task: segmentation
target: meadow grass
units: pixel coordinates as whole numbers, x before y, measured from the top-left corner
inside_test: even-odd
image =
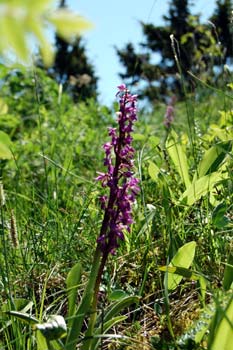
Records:
[[[199,341],[195,341],[196,330],[194,321],[202,317],[207,304],[211,305],[209,313],[213,316],[216,310],[224,310],[231,297],[228,293],[232,280],[228,273],[228,286],[226,280],[226,265],[231,269],[232,239],[232,124],[232,91],[215,90],[199,85],[196,95],[186,96],[186,102],[176,102],[174,123],[169,130],[164,127],[163,122],[166,106],[161,104],[155,105],[151,112],[140,112],[135,131],[134,144],[136,151],[136,173],[140,180],[141,191],[134,208],[134,221],[130,234],[127,234],[116,255],[111,257],[104,271],[100,292],[99,311],[103,314],[109,304],[125,295],[138,295],[141,301],[125,310],[126,319],[111,332],[120,338],[110,336],[102,341],[100,349],[121,349],[204,349],[214,347],[213,326],[208,339],[209,324],[205,318],[201,325],[207,323],[206,330]],[[92,257],[102,220],[102,215],[99,204],[100,186],[95,180],[97,170],[101,170],[103,154],[101,146],[107,139],[107,127],[115,123],[114,108],[110,109],[91,101],[74,105],[67,95],[58,96],[56,84],[39,71],[34,76],[26,75],[23,79],[24,86],[17,99],[9,94],[13,78],[16,88],[22,77],[15,76],[6,81],[2,94],[8,105],[8,114],[13,116],[11,126],[4,124],[4,114],[0,126],[12,136],[12,160],[1,160],[1,177],[5,202],[1,201],[0,245],[1,253],[1,296],[0,349],[36,349],[35,332],[27,325],[4,312],[8,310],[24,311],[44,320],[51,314],[67,315],[67,303],[65,279],[71,267],[79,260],[84,267],[78,298],[84,289],[92,263]],[[190,270],[198,274],[199,278],[183,278],[174,289],[168,289],[169,273],[160,271],[159,267],[169,264],[180,248],[189,242],[196,242],[195,256]],[[194,330],[181,344],[180,336],[190,328]],[[190,185],[195,184],[193,192],[184,180],[184,174],[189,177]],[[212,148],[212,157],[207,153]],[[185,277],[186,269],[180,275]],[[185,269],[191,267],[179,265]]]

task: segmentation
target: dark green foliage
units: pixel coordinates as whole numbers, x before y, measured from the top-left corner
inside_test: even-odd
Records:
[[[228,41],[232,40],[232,35],[230,35],[230,26],[229,5],[227,11],[221,7],[221,16],[218,12],[215,16],[216,26],[219,24],[223,47],[219,47],[217,42],[216,33],[212,33],[212,28],[210,24],[201,24],[199,15],[191,15],[189,0],[171,0],[169,11],[167,15],[163,17],[165,24],[162,26],[157,26],[151,23],[145,23],[141,22],[142,29],[144,36],[144,42],[141,43],[139,52],[137,52],[133,45],[129,43],[122,49],[117,49],[117,53],[121,62],[125,69],[125,72],[119,75],[129,84],[140,83],[139,87],[141,87],[140,96],[152,102],[158,99],[165,99],[172,94],[176,94],[177,97],[184,98],[186,91],[193,91],[196,87],[196,81],[190,74],[190,72],[207,83],[214,83],[219,76],[219,69],[217,74],[215,68],[223,63],[221,57],[224,57],[223,62],[233,54],[231,52],[232,42],[230,46]],[[225,45],[230,49],[224,50]],[[227,22],[223,26],[223,20]]]
[[[221,43],[222,49],[222,59],[223,63],[226,63],[228,59],[230,59],[232,63],[233,55],[233,30],[232,11],[233,9],[232,4],[232,0],[217,0],[216,4],[216,8],[213,15],[210,20],[214,23],[218,38],[220,43]]]
[[[125,79],[130,80],[132,84],[137,83],[140,79],[141,75],[143,74],[144,68],[144,63],[149,59],[149,55],[147,54],[136,54],[135,50],[132,44],[128,43],[125,48],[124,51],[119,50],[116,48],[118,54],[121,62],[123,65],[127,65],[127,72],[124,74],[120,74],[121,79]]]
[[[55,58],[53,66],[48,69],[49,75],[54,78],[58,83],[63,85],[63,90],[69,94],[75,102],[84,100],[90,98],[96,99],[98,94],[97,91],[97,83],[98,79],[95,74],[95,70],[94,66],[90,61],[87,56],[84,40],[80,37],[76,38],[69,42],[64,40],[56,34],[55,37]],[[66,3],[65,0],[61,0],[60,7],[66,7]],[[43,66],[41,62],[37,64]]]
[[[94,67],[89,61],[86,54],[86,50],[81,37],[76,39],[71,43],[67,43],[62,39],[56,36],[56,44],[55,42],[56,50],[55,61],[53,67],[51,67],[49,71],[54,78],[60,83],[62,83],[64,90],[70,94],[74,101],[82,101],[91,97],[95,99],[97,98],[97,77],[95,76]]]

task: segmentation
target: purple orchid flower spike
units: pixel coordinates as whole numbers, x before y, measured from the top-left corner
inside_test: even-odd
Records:
[[[101,182],[103,187],[109,187],[109,196],[100,197],[101,207],[104,211],[104,216],[99,236],[97,240],[99,246],[104,255],[114,254],[118,246],[120,241],[124,240],[124,231],[130,231],[130,227],[133,222],[132,213],[132,206],[135,201],[136,196],[140,190],[138,185],[139,181],[134,175],[133,171],[134,163],[134,157],[135,151],[132,145],[133,137],[132,139],[133,126],[137,118],[137,111],[136,106],[137,96],[131,94],[123,83],[118,88],[117,96],[119,100],[119,111],[117,115],[118,128],[109,128],[109,134],[111,141],[104,144],[103,148],[105,152],[104,164],[107,168],[107,173],[97,173],[100,175],[95,179]]]

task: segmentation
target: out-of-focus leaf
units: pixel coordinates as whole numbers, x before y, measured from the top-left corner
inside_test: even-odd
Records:
[[[159,145],[160,141],[159,137],[153,136],[151,136],[148,141],[151,146],[155,147]]]
[[[66,9],[58,9],[56,12],[52,13],[49,17],[49,21],[55,26],[56,30],[61,37],[67,40],[71,39],[74,36],[79,35],[84,31],[92,28],[92,24],[84,18],[82,16],[75,14],[70,11]]]
[[[40,51],[42,56],[43,62],[44,60],[45,65],[49,67],[52,63],[54,59],[54,53],[52,47],[52,46],[46,38],[45,34],[44,34],[42,29],[38,22],[36,22],[32,20],[31,27],[31,28],[39,43]]]
[[[8,111],[8,107],[6,103],[5,103],[3,99],[0,99],[0,115],[3,115],[7,113]]]
[[[22,22],[18,21],[15,20],[15,18],[8,16],[10,17],[5,17],[5,19],[0,19],[3,21],[4,29],[4,34],[9,46],[13,48],[19,58],[26,61],[28,58],[28,49],[26,40],[25,29]]]
[[[92,26],[89,21],[78,15],[66,9],[60,9],[54,10],[51,5],[55,0],[27,1],[23,0],[13,1],[0,1],[0,33],[1,37],[0,46],[0,53],[4,56],[9,50],[12,52],[22,60],[28,63],[30,60],[31,52],[29,48],[29,37],[33,35],[37,43],[39,43],[43,61],[48,67],[53,61],[53,56],[52,46],[43,32],[49,25],[53,25],[56,32],[67,41],[75,37],[84,31],[91,28]]]
[[[144,141],[146,137],[145,135],[138,133],[134,133],[134,138],[133,136],[134,140],[135,141]]]

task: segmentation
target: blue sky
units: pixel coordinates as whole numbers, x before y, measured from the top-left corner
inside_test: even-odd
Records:
[[[86,42],[87,53],[89,58],[94,65],[99,79],[100,102],[110,105],[114,99],[116,88],[121,82],[118,73],[124,70],[120,63],[114,49],[114,45],[121,49],[128,41],[137,44],[143,40],[142,32],[139,21],[156,25],[162,24],[162,16],[167,13],[169,2],[168,0],[72,0],[67,0],[68,7],[84,16],[94,24],[94,29],[84,35]],[[203,22],[212,14],[215,7],[215,0],[194,0],[195,6],[192,7],[192,13],[201,13]]]

